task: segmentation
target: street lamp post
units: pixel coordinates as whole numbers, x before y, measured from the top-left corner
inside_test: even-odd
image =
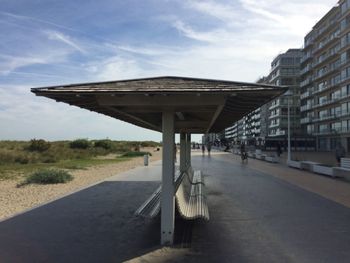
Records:
[[[287,99],[288,115],[287,127],[288,131],[288,147],[287,160],[287,164],[289,164],[291,160],[291,148],[290,131],[290,98],[292,94],[290,90],[288,90],[285,94],[286,97],[287,95]]]

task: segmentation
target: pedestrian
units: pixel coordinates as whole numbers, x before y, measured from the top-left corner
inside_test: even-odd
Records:
[[[339,166],[341,161],[342,160],[340,159],[345,157],[345,148],[340,144],[342,143],[338,143],[336,149],[335,154],[338,165]]]
[[[206,145],[202,144],[202,155],[206,154],[205,153],[205,146]]]
[[[208,154],[208,156],[210,156],[211,146],[210,142],[207,146]]]
[[[248,162],[248,158],[247,153],[245,148],[245,144],[243,143],[242,143],[240,148],[241,156],[242,164],[246,159],[246,162]]]
[[[280,156],[282,152],[282,150],[280,142],[277,142],[276,152],[278,157],[280,157]]]

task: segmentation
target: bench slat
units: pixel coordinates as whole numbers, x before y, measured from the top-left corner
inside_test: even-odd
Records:
[[[195,219],[199,218],[209,220],[209,211],[203,189],[204,185],[203,177],[201,171],[193,171],[191,170],[186,173],[181,174],[177,173],[175,180],[175,185],[176,193],[175,197],[176,203],[176,207],[179,213],[183,218],[188,219]],[[161,185],[140,207],[134,214],[139,215],[145,217],[152,218],[159,214],[160,210]]]

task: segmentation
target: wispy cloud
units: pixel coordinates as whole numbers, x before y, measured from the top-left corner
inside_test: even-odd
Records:
[[[44,32],[48,37],[50,40],[56,40],[66,44],[69,46],[82,53],[85,54],[86,52],[83,48],[73,41],[71,39],[69,36],[57,31],[46,30]]]
[[[4,16],[10,17],[19,20],[28,20],[39,23],[48,25],[63,29],[72,31],[79,32],[79,31],[70,27],[69,27],[55,23],[45,20],[36,18],[34,17],[22,15],[20,15],[8,12],[0,11],[0,14]]]

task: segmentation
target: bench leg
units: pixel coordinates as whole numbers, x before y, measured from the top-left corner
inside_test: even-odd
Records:
[[[163,154],[162,173],[162,181],[161,204],[161,245],[172,245],[174,236],[175,212],[175,204],[174,167],[174,145],[175,141],[174,126],[174,112],[163,112],[162,117]]]

